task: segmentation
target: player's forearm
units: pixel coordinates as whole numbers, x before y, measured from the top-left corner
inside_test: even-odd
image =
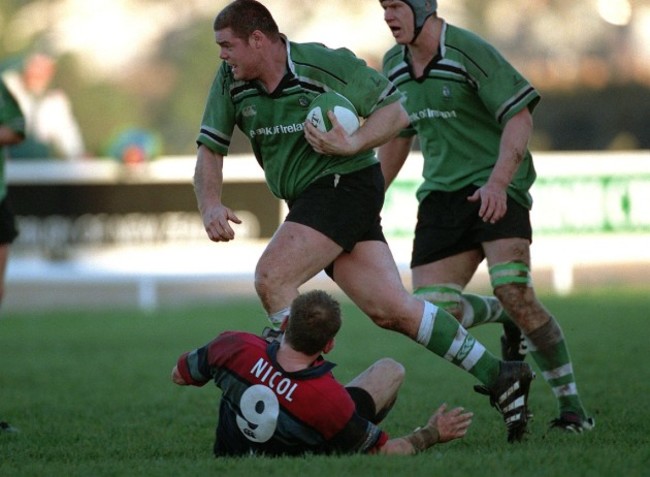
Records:
[[[388,188],[398,174],[406,160],[410,151],[411,145],[411,138],[395,137],[378,149],[378,157],[380,161],[385,182],[385,188]]]
[[[520,166],[526,154],[527,149],[533,126],[532,117],[526,108],[508,121],[504,128],[501,139],[498,159],[488,181],[490,183],[498,186],[504,190],[508,187]]]
[[[403,438],[395,438],[387,441],[379,450],[378,454],[389,455],[414,455],[416,452],[413,446],[407,441]]]
[[[198,150],[193,183],[198,205],[200,211],[209,204],[220,203],[223,184],[223,156],[212,151],[205,146],[200,146]]]
[[[395,102],[377,110],[369,116],[358,131],[353,136],[356,145],[355,149],[358,151],[368,150],[379,146],[385,143],[395,136],[400,131],[408,126],[408,116],[400,102]]]
[[[410,455],[419,453],[427,449],[440,441],[440,436],[438,431],[434,424],[430,423],[403,437],[399,438],[391,439],[380,449],[380,453],[388,455]]]

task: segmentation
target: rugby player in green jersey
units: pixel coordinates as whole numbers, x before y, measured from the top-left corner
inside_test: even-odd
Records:
[[[25,119],[17,101],[5,85],[4,81],[0,77],[0,303],[4,295],[5,277],[10,245],[18,235],[15,217],[7,203],[7,186],[4,175],[6,146],[17,144],[25,139]],[[17,430],[5,421],[0,421],[0,432],[12,432]]]
[[[9,90],[2,79],[0,79],[0,303],[4,295],[4,280],[10,245],[18,235],[18,231],[14,215],[7,202],[8,189],[5,178],[5,157],[7,146],[17,144],[23,141],[25,137],[25,118],[16,99]]]
[[[467,371],[481,381],[505,420],[510,442],[520,440],[525,433],[529,414],[526,398],[534,375],[527,362],[502,362],[471,336],[451,315],[435,305],[412,295],[405,289],[381,228],[380,213],[384,198],[384,181],[381,168],[373,150],[409,124],[399,93],[393,84],[346,49],[331,50],[320,44],[291,42],[282,34],[268,9],[255,0],[234,0],[216,16],[213,27],[222,62],[209,93],[197,141],[198,148],[194,182],[198,205],[209,239],[224,243],[236,238],[230,223],[240,223],[238,216],[220,200],[223,184],[222,166],[236,125],[248,138],[271,192],[288,203],[289,212],[259,259],[255,272],[255,288],[272,324],[279,328],[301,286],[324,269],[355,304],[379,326],[404,334],[450,362]],[[311,100],[324,91],[335,91],[350,100],[363,120],[363,125],[349,136],[332,114],[333,129],[326,133],[305,122]]]
[[[443,307],[457,318],[465,328],[485,322],[504,322],[503,359],[525,359],[518,347],[522,331],[531,354],[557,398],[560,416],[551,422],[552,427],[577,432],[593,429],[594,424],[581,403],[566,342],[558,322],[536,298],[530,275],[530,247],[532,232],[529,216],[532,200],[529,190],[536,176],[528,144],[533,124],[531,113],[541,97],[526,79],[506,61],[498,51],[475,34],[449,24],[437,15],[437,2],[433,0],[380,0],[385,20],[397,43],[384,55],[383,72],[407,98],[404,104],[411,122],[397,137],[380,147],[379,155],[387,186],[394,180],[409,154],[415,135],[419,140],[424,158],[423,181],[417,192],[419,207],[411,264],[414,294]],[[496,297],[485,297],[462,292],[485,257],[488,264],[491,283]]]

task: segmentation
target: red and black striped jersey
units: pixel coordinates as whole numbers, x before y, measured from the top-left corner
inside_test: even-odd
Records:
[[[335,379],[331,371],[335,365],[321,357],[308,368],[297,372],[286,372],[276,360],[279,342],[269,343],[259,336],[242,332],[225,332],[203,347],[182,355],[176,365],[186,383],[199,386],[213,380],[223,393],[220,405],[214,450],[217,455],[263,454],[268,455],[292,455],[308,453],[345,453],[368,452],[386,443],[388,435],[372,423],[357,414],[354,403],[344,386]]]

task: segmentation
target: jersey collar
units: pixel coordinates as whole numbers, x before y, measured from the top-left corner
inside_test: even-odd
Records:
[[[300,371],[290,372],[285,371],[277,361],[277,354],[280,344],[278,341],[273,341],[267,345],[267,354],[272,364],[276,369],[281,370],[284,375],[292,379],[300,380],[316,378],[324,375],[330,372],[337,364],[327,361],[321,356],[320,356],[313,362],[311,366]]]
[[[281,96],[285,88],[292,85],[297,77],[294,64],[291,59],[291,49],[290,42],[284,34],[281,34],[281,40],[285,44],[287,56],[287,71],[274,91],[268,93],[258,82],[257,84],[260,91],[273,98]]]
[[[422,78],[426,78],[430,70],[439,62],[444,59],[446,52],[446,38],[447,26],[446,20],[442,19],[442,24],[438,48],[437,52],[425,68],[421,77]],[[408,65],[410,74],[413,78],[418,79],[414,77],[411,63],[410,54],[407,45],[403,45],[402,48],[404,62]]]
[[[287,67],[289,72],[294,76],[296,76],[296,73],[295,66],[292,60],[291,55],[291,43],[288,39],[286,35],[282,34],[281,33],[281,38],[284,43],[285,43],[287,56]]]

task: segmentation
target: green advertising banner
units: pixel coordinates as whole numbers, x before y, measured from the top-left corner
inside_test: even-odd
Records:
[[[650,232],[650,153],[564,153],[560,154],[542,153],[534,154],[538,178],[531,191],[534,201],[531,217],[535,234],[552,234],[635,233]],[[414,153],[389,189],[382,215],[385,232],[391,238],[411,238],[416,221],[417,205],[415,194],[420,183],[421,155]]]

